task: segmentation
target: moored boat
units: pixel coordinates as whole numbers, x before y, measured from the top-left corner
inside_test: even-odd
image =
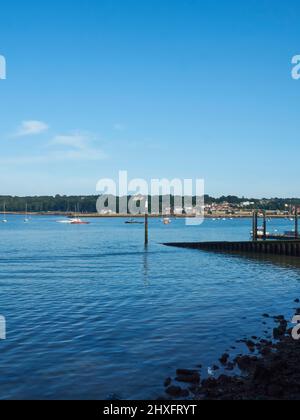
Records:
[[[82,225],[86,225],[90,224],[90,222],[81,220],[80,218],[73,218],[75,219],[71,219],[70,224]]]
[[[140,225],[145,223],[141,221],[137,221],[133,219],[125,221],[125,224],[129,224],[132,225],[130,224]]]
[[[29,222],[28,213],[28,206],[26,202],[25,216],[24,223],[28,223]]]
[[[6,205],[4,202],[3,213],[4,217],[3,218],[2,223],[8,223],[8,220],[6,218]]]

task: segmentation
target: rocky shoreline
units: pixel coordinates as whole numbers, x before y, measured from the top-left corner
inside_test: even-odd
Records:
[[[269,314],[263,314],[263,324],[267,325],[267,320],[273,322],[272,339],[255,337],[236,341],[245,345],[246,353],[232,357],[229,352],[222,355],[217,363],[211,368],[209,376],[202,379],[201,366],[194,370],[180,369],[176,371],[176,378],[167,378],[165,382],[166,398],[182,399],[207,400],[300,400],[300,340],[294,340],[292,336],[292,330],[294,326],[281,315],[271,317]],[[229,373],[215,374],[220,370]],[[300,308],[296,310],[296,315],[300,315]],[[300,299],[296,299],[294,303],[300,303]],[[233,345],[232,350],[236,349]]]

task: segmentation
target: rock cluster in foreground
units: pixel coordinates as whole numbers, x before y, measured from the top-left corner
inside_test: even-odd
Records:
[[[240,355],[231,360],[230,355],[226,353],[220,358],[219,362],[223,370],[228,372],[238,368],[242,374],[233,376],[223,374],[218,377],[211,377],[201,380],[199,370],[177,370],[176,385],[172,385],[171,377],[167,379],[165,385],[168,398],[184,399],[191,398],[198,400],[300,400],[300,341],[296,341],[292,338],[291,331],[288,327],[288,323],[283,316],[277,316],[273,318],[276,324],[273,334],[274,341],[254,337],[250,340],[241,340],[248,348],[250,354]],[[212,370],[216,372],[221,368],[216,364]],[[269,314],[265,314],[263,318],[269,318]],[[296,314],[300,313],[298,309]]]

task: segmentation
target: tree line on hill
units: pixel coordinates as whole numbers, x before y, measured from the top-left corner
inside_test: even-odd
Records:
[[[52,212],[73,212],[78,211],[84,213],[95,213],[98,196],[94,195],[84,196],[67,196],[58,195],[54,196],[29,196],[25,197],[9,196],[0,196],[0,212],[5,207],[7,212],[24,212],[27,206],[28,212],[35,212],[39,213]],[[261,199],[257,199],[233,196],[224,196],[217,198],[206,195],[204,199],[206,205],[213,204],[220,204],[227,203],[234,207],[241,207],[243,203],[254,203],[252,204],[244,205],[244,209],[252,209],[259,208],[267,210],[278,210],[283,211],[296,206],[300,206],[300,198],[285,199],[283,198]],[[173,207],[175,202],[174,196],[170,196],[171,207]],[[162,203],[163,197],[160,197],[160,203]],[[193,202],[195,205],[196,199],[194,196]],[[119,198],[117,198],[117,209],[118,207]],[[151,212],[151,204],[149,209]]]

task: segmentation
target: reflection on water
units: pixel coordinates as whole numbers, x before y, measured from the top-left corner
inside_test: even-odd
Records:
[[[33,398],[102,399],[114,394],[124,398],[155,398],[161,394],[163,381],[178,368],[193,368],[200,363],[208,367],[240,337],[263,334],[265,327],[261,323],[261,313],[292,315],[294,300],[300,296],[300,262],[294,258],[268,256],[238,256],[164,247],[160,243],[180,241],[248,240],[251,227],[251,220],[207,221],[200,227],[186,227],[183,220],[178,220],[166,227],[158,220],[150,220],[151,241],[148,248],[144,249],[144,226],[126,225],[121,219],[93,220],[91,225],[75,226],[55,224],[55,218],[33,218],[30,223],[24,225],[22,217],[10,216],[9,223],[0,227],[0,314],[7,318],[7,341],[0,341],[0,398]],[[287,221],[276,221],[276,229],[291,230]]]
[[[274,264],[291,270],[296,269],[298,273],[299,272],[300,266],[300,258],[290,256],[274,255],[268,255],[266,254],[262,255],[251,256],[251,258],[249,254],[247,257],[260,262],[264,264]]]
[[[143,266],[144,270],[144,282],[145,286],[149,286],[149,276],[148,278],[149,270],[149,257],[148,259],[149,247],[147,246],[145,246],[145,250],[143,258],[144,258],[144,262]]]
[[[244,260],[249,260],[253,263],[257,262],[263,264],[277,265],[291,270],[295,269],[298,271],[300,268],[300,258],[293,256],[278,255],[266,254],[257,254],[250,252],[246,252],[240,253],[236,252],[206,251],[200,251],[203,252],[210,252],[212,253],[226,255],[231,258],[243,259]]]

